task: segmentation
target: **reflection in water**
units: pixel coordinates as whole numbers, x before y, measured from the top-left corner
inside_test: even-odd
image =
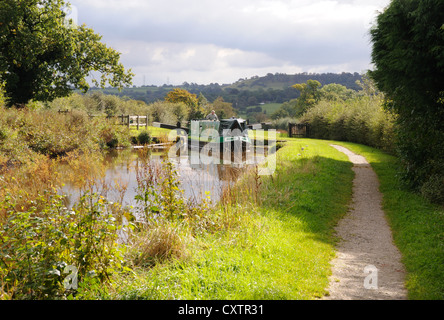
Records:
[[[162,161],[168,157],[165,152],[158,153],[150,151],[147,155],[147,150],[133,150],[114,150],[109,152],[104,158],[103,162],[105,170],[94,178],[94,184],[89,186],[89,190],[102,195],[110,201],[121,203],[124,206],[138,206],[135,200],[138,185],[136,172],[138,166],[144,157],[148,156],[152,165],[160,165]],[[186,198],[192,201],[200,202],[204,198],[209,197],[214,202],[218,201],[224,188],[229,184],[237,180],[247,167],[255,166],[255,164],[236,163],[230,164],[222,164],[223,162],[216,164],[209,164],[199,163],[194,165],[190,158],[191,154],[186,156],[169,157],[170,160],[176,168],[180,182]],[[77,200],[81,193],[81,189],[70,179],[65,179],[65,185],[60,192],[68,196],[68,206],[73,205]],[[74,170],[72,166],[65,165],[60,171],[70,171]],[[86,173],[79,169],[79,172],[73,172],[70,176],[78,176]]]

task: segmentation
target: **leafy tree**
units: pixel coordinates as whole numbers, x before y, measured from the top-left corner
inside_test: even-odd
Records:
[[[93,84],[104,87],[108,83],[112,86],[120,88],[130,84],[133,75],[130,71],[126,71],[119,61],[120,53],[100,42],[101,36],[85,26],[77,26],[71,21],[66,21],[66,15],[63,9],[70,5],[62,0],[1,0],[0,5],[0,83],[5,82],[5,89],[8,105],[22,106],[32,99],[40,101],[50,101],[56,98],[68,95],[75,88],[86,92],[89,88],[86,78],[94,73],[100,74],[100,80],[93,79]]]
[[[281,106],[281,107],[274,112],[272,113],[271,117],[274,121],[275,120],[283,118],[290,117],[290,115],[288,111],[283,108],[283,105],[288,105],[288,101]]]
[[[171,91],[166,95],[165,100],[165,101],[173,103],[183,102],[189,106],[195,106],[198,104],[198,100],[196,95],[191,93],[184,89],[176,88],[175,89]]]
[[[313,105],[317,102],[318,102],[320,98],[320,94],[318,89],[321,87],[321,83],[319,81],[315,80],[307,80],[307,82],[293,85],[292,87],[300,91],[300,97],[298,98],[299,104],[300,105],[308,108],[308,107]]]
[[[173,103],[185,103],[190,109],[189,115],[189,119],[198,119],[204,117],[204,111],[203,107],[199,103],[199,101],[196,95],[191,93],[184,89],[176,88],[170,92],[165,96],[165,101]]]
[[[203,108],[203,109],[205,113],[210,111],[211,109],[211,105],[207,98],[201,93],[200,93],[198,97],[198,105]]]
[[[279,109],[274,112],[271,116],[272,119],[277,119],[289,117],[294,117],[298,114],[302,114],[300,113],[302,112],[297,110],[298,103],[298,99],[293,99],[291,100],[283,103]]]
[[[392,109],[399,114],[398,129],[397,133],[399,154],[403,164],[406,181],[416,188],[431,196],[432,200],[438,200],[444,202],[444,192],[442,187],[444,180],[444,113],[444,2],[440,0],[393,0],[387,8],[377,18],[377,22],[371,33],[373,45],[372,58],[375,68],[371,75],[379,89],[385,93],[387,98],[387,108]]]
[[[339,84],[332,83],[330,84],[324,85],[319,91],[321,97],[324,99],[331,101],[346,100],[352,98],[356,93],[357,92],[344,86]]]
[[[213,103],[213,108],[218,116],[219,119],[224,119],[232,117],[236,115],[236,113],[232,106],[232,103],[227,102],[226,103],[222,97],[218,97]]]
[[[320,100],[321,96],[321,93],[319,89],[321,87],[321,83],[316,80],[307,80],[307,82],[293,85],[292,87],[300,91],[300,95],[297,99],[293,99],[283,104],[280,109],[279,109],[272,114],[272,119],[277,119],[283,117],[297,117],[301,115]]]

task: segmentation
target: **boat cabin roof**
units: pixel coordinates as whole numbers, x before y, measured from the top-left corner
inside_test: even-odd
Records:
[[[220,132],[227,129],[232,130],[237,129],[241,129],[239,130],[243,131],[249,128],[247,126],[246,120],[239,118],[229,118],[231,119],[211,120],[190,120],[193,121],[198,121],[200,129],[203,130],[210,128],[214,129]]]

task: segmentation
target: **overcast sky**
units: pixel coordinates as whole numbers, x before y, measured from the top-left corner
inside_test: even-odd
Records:
[[[232,83],[241,78],[248,78],[277,72],[291,74],[302,72],[363,72],[371,68],[370,61],[371,45],[368,32],[378,12],[388,5],[391,0],[173,0],[70,0],[73,7],[71,15],[80,24],[84,23],[103,36],[102,41],[122,53],[121,60],[126,68],[131,68],[136,75],[133,81],[135,85],[181,84],[186,81],[200,84],[219,83]]]

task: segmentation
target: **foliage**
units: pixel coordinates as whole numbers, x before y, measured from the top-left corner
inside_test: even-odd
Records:
[[[131,140],[130,136],[129,131],[125,126],[117,125],[105,119],[96,119],[95,121],[96,131],[95,135],[97,135],[96,141],[99,143],[99,147],[102,149],[120,147],[129,147],[131,144]]]
[[[291,87],[294,83],[304,83],[310,79],[319,81],[323,86],[332,83],[337,83],[355,91],[360,89],[356,82],[361,79],[360,73],[343,73],[324,73],[320,74],[314,73],[301,73],[288,75],[279,73],[275,74],[270,74],[260,77],[255,75],[249,79],[242,79],[232,84],[223,84],[213,83],[205,85],[201,85],[194,83],[186,83],[176,86],[171,85],[153,86],[129,87],[119,91],[113,88],[99,89],[107,94],[111,94],[143,101],[149,104],[159,100],[163,100],[168,93],[175,88],[180,88],[198,96],[203,95],[210,103],[215,101],[218,97],[222,97],[225,102],[232,103],[236,111],[240,113],[243,110],[248,107],[262,102],[267,103],[276,103],[281,104],[286,101],[294,99],[299,96],[299,91]],[[208,112],[211,108],[206,108],[205,103],[201,106]]]
[[[284,118],[280,118],[273,120],[272,121],[272,127],[276,129],[277,130],[285,130],[288,134],[288,124],[291,123],[297,123],[298,121],[298,119],[289,117],[282,117]]]
[[[236,115],[236,113],[232,106],[232,103],[226,102],[224,101],[222,97],[218,97],[212,104],[212,108],[218,116],[219,119],[227,119],[232,117]]]
[[[293,87],[300,91],[301,93],[300,97],[283,103],[281,107],[272,114],[271,118],[275,120],[288,117],[293,118],[299,117],[313,106],[320,101],[341,101],[353,98],[358,93],[354,90],[351,90],[340,84],[332,83],[325,85],[319,89],[320,85],[319,81],[309,80],[306,83],[293,85]]]
[[[178,103],[183,103],[189,107],[189,114],[187,120],[194,119],[199,119],[204,117],[204,111],[203,106],[199,104],[199,100],[195,94],[190,93],[184,89],[176,88],[168,93],[165,98],[165,102]],[[205,101],[202,98],[201,101]]]
[[[379,89],[385,93],[387,97],[386,107],[399,114],[397,135],[398,139],[397,149],[402,164],[404,181],[417,190],[422,190],[424,195],[429,196],[430,200],[442,201],[442,197],[434,198],[439,191],[435,189],[437,185],[444,183],[444,167],[441,162],[444,157],[444,110],[443,105],[444,87],[444,30],[442,26],[444,18],[444,2],[437,0],[429,0],[425,1],[413,0],[406,1],[394,0],[378,17],[375,27],[371,31],[373,45],[372,58],[376,69],[370,73]],[[435,190],[426,190],[430,188]]]
[[[392,152],[394,151],[395,136],[394,135],[396,116],[393,112],[384,109],[383,105],[384,97],[382,93],[378,92],[372,80],[367,75],[363,75],[361,81],[357,83],[362,89],[359,91],[352,91],[340,85],[334,84],[330,84],[325,86],[319,90],[319,101],[297,119],[291,121],[291,119],[274,122],[282,125],[290,121],[296,123],[307,123],[309,127],[308,133],[309,137],[315,138],[355,142],[379,148]]]
[[[297,110],[298,103],[298,99],[293,99],[291,100],[283,103],[279,109],[274,112],[271,116],[272,119],[275,120],[283,118],[294,117],[296,117],[296,115],[300,115],[302,111],[301,110]]]
[[[110,205],[97,195],[85,194],[74,208],[68,210],[63,203],[63,197],[55,194],[44,194],[34,201],[32,207],[27,211],[16,210],[15,204],[9,202],[10,198],[6,197],[0,204],[8,210],[8,219],[0,225],[0,248],[1,254],[0,277],[2,281],[2,290],[8,294],[13,299],[44,299],[65,298],[71,294],[75,294],[75,287],[70,287],[63,283],[68,276],[66,267],[73,266],[77,272],[76,277],[77,282],[87,281],[87,277],[94,277],[102,283],[108,281],[112,273],[122,268],[121,253],[117,245],[117,227],[116,220],[111,213]]]
[[[84,111],[76,110],[64,114],[48,110],[21,110],[0,108],[0,167],[18,165],[34,161],[40,154],[52,158],[62,157],[76,151],[98,152],[102,149],[118,146],[130,146],[129,130],[124,126],[116,126],[104,118],[98,117],[91,119]]]
[[[149,113],[150,111],[152,121],[166,123],[175,125],[178,121],[182,121],[189,118],[190,114],[190,108],[183,103],[175,103],[163,101],[158,101],[149,105],[148,107]]]
[[[394,147],[394,124],[396,117],[390,112],[384,109],[382,105],[382,96],[361,96],[352,99],[335,101],[330,101],[322,100],[303,115],[298,121],[309,124],[309,136],[315,138],[355,142],[383,149],[387,151],[393,151]]]
[[[318,89],[321,87],[321,83],[319,81],[315,80],[307,80],[307,82],[306,83],[296,84],[291,86],[299,91],[300,91],[300,96],[298,100],[301,106],[304,106],[304,108],[307,108],[312,105],[316,103],[320,98],[320,94]]]
[[[186,104],[191,107],[192,106],[196,106],[198,103],[197,95],[189,93],[187,90],[176,88],[168,93],[165,98],[165,101],[174,103],[178,102],[182,102]]]
[[[330,101],[347,100],[352,98],[357,94],[357,90],[352,90],[342,85],[336,83],[332,83],[330,84],[324,85],[319,91],[320,98],[324,100]],[[365,75],[361,77],[364,79],[364,83],[366,78],[366,76]],[[363,86],[362,82],[358,82],[358,85]]]
[[[3,86],[0,82],[0,108],[3,108],[5,106],[6,102],[5,96],[4,93]]]
[[[137,142],[142,145],[145,145],[151,143],[152,139],[152,138],[149,131],[145,130],[144,130],[140,132],[137,137]]]
[[[293,85],[292,87],[296,89],[300,92],[300,96],[296,99],[291,100],[283,104],[277,111],[272,114],[272,118],[275,119],[286,117],[297,117],[301,115],[317,102],[321,99],[321,94],[319,88],[322,84],[316,80],[307,80],[307,82]]]
[[[100,42],[101,36],[85,26],[77,26],[71,21],[66,21],[66,14],[62,9],[67,6],[64,0],[45,0],[41,1],[29,0],[5,0],[0,3],[0,69],[0,82],[5,82],[5,91],[8,98],[8,105],[22,106],[30,100],[50,101],[57,97],[69,95],[73,88],[87,91],[89,87],[86,77],[97,71],[100,75],[100,81],[93,79],[93,84],[104,86],[108,83],[115,87],[122,87],[131,83],[132,73],[125,71],[123,65],[119,62],[120,54],[113,49]]]
[[[138,183],[137,192],[135,199],[141,206],[140,210],[143,212],[143,219],[149,223],[157,223],[159,219],[165,219],[170,221],[183,220],[186,215],[186,207],[183,194],[174,165],[168,159],[159,166],[154,164],[147,158],[142,158],[136,174],[136,178]]]
[[[99,91],[83,95],[75,93],[68,97],[60,98],[46,104],[46,108],[56,111],[61,110],[80,110],[91,115],[113,117],[122,115],[148,115],[148,123],[157,122],[175,124],[179,121],[181,122],[189,118],[190,109],[184,102],[175,102],[157,101],[148,105],[145,102],[132,100],[125,97],[121,98],[117,96],[104,94]]]

